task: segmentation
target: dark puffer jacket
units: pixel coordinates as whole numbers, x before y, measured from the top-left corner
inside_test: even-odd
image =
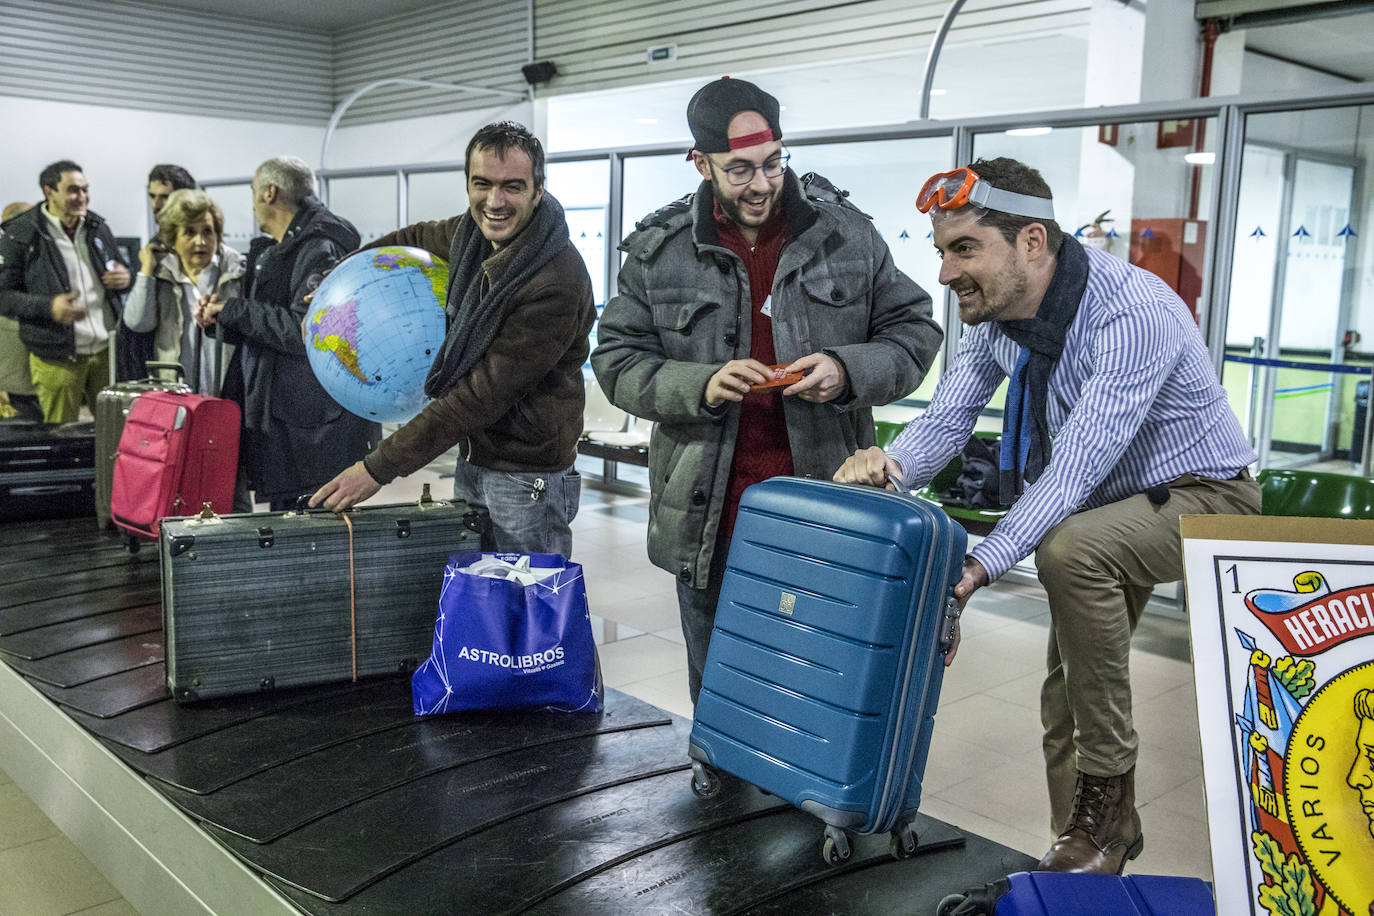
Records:
[[[51,301],[56,296],[70,291],[70,282],[62,256],[44,227],[46,221],[41,204],[4,223],[0,246],[0,313],[18,319],[21,339],[31,353],[50,361],[70,360],[75,355],[75,333],[72,327],[52,320]],[[104,272],[109,261],[113,260],[129,268],[105,220],[93,211],[85,216],[87,256],[97,277]],[[130,270],[130,286],[120,290],[105,290],[107,328],[113,332],[123,304],[122,293],[132,286],[134,270]]]
[[[747,272],[740,258],[720,243],[709,182],[695,193],[648,216],[620,246],[627,256],[619,274],[618,295],[604,308],[592,361],[599,382],[614,405],[655,423],[649,454],[651,491],[648,550],[651,561],[693,588],[705,588],[734,455],[740,412],[736,403],[707,407],[703,396],[710,377],[726,362],[751,354],[750,292]],[[784,400],[788,438],[796,475],[829,478],[849,455],[876,442],[871,408],[905,396],[920,383],[940,346],[941,331],[931,318],[931,297],[895,266],[888,248],[866,216],[847,204],[825,179],[810,175],[805,186],[789,169],[784,180],[781,205],[789,227],[771,291],[773,341],[778,362],[787,363],[817,351],[842,363],[848,382],[847,394],[828,403],[811,403],[795,397]]]

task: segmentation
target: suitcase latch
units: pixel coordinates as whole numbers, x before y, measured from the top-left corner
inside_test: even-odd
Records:
[[[411,525],[409,519],[399,519],[395,521],[396,531],[396,535],[398,539],[405,539],[410,537],[411,533]]]
[[[192,549],[195,542],[195,535],[180,534],[171,536],[169,547],[171,556],[176,557]]]
[[[962,609],[957,598],[952,595],[947,598],[943,618],[941,630],[940,647],[941,652],[947,654],[953,646],[955,633],[958,621],[962,613]]]
[[[257,531],[259,537],[258,544],[260,548],[271,548],[274,544],[274,532],[272,528],[268,527],[260,527]]]

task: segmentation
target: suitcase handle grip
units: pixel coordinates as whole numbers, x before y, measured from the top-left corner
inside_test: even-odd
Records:
[[[159,371],[164,370],[175,370],[179,381],[185,378],[185,371],[179,362],[150,360],[145,362],[145,368],[148,374],[148,379],[156,379]]]
[[[951,594],[947,597],[941,623],[939,648],[942,654],[947,654],[953,646],[954,634],[962,611],[958,599],[953,595],[951,587]]]
[[[286,517],[331,514],[341,515],[350,510],[343,510],[339,512],[331,513],[331,510],[323,508],[312,508],[307,504],[312,494],[307,493],[299,495],[292,508],[285,513]]]

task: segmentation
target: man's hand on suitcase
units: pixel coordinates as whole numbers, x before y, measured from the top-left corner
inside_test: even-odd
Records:
[[[961,580],[955,585],[954,594],[959,603],[961,613],[975,591],[989,583],[989,576],[985,568],[975,557],[967,556],[964,561]],[[958,619],[955,619],[951,648],[945,656],[945,665],[949,666],[953,661],[960,643],[961,633]]]
[[[373,496],[380,490],[381,486],[368,471],[362,461],[358,461],[321,487],[311,498],[308,504],[312,507],[322,506],[331,511],[342,511]]]
[[[887,488],[893,490],[898,490],[897,482],[902,480],[902,469],[899,463],[890,457],[879,447],[874,446],[864,449],[858,450],[842,464],[833,477],[836,482],[853,483]]]

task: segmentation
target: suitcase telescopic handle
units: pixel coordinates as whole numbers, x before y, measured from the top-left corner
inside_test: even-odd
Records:
[[[145,367],[151,376],[157,371],[164,369],[168,369],[176,371],[178,375],[183,376],[185,373],[183,368],[179,362],[150,360],[145,362]]]

